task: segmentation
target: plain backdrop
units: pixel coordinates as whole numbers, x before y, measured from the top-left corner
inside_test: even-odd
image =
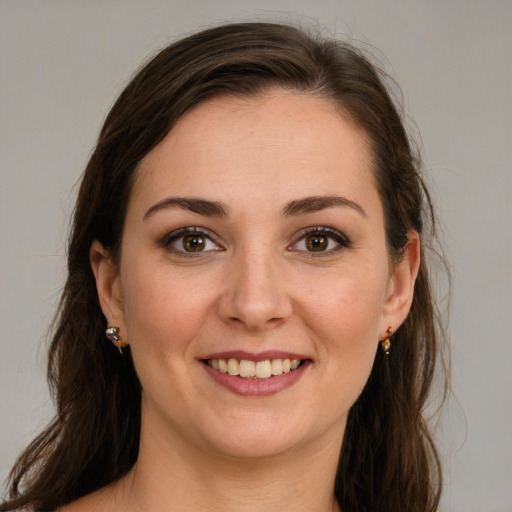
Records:
[[[432,0],[428,1],[338,0],[139,0],[0,0],[0,337],[0,479],[4,478],[17,453],[49,419],[53,413],[44,378],[45,334],[63,283],[67,226],[76,190],[74,186],[82,171],[108,108],[143,59],[175,38],[211,24],[235,19],[296,21],[325,27],[331,34],[373,45],[383,53],[377,55],[404,90],[406,110],[419,128],[426,165],[435,185],[435,198],[444,226],[445,245],[453,267],[454,281],[451,320],[454,395],[449,402],[438,432],[446,474],[442,511],[467,512],[512,512],[512,226],[511,120],[512,116],[512,2],[508,0]]]

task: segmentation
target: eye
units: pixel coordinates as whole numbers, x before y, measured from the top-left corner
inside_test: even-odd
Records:
[[[335,253],[340,250],[351,246],[350,240],[340,232],[332,228],[324,227],[307,228],[301,235],[299,239],[290,248],[291,250],[310,253],[312,255],[317,252],[319,255]]]
[[[198,254],[213,251],[218,251],[223,249],[213,240],[212,234],[206,233],[203,229],[194,227],[192,228],[188,227],[172,232],[165,236],[161,243],[165,248],[174,252],[189,254]]]

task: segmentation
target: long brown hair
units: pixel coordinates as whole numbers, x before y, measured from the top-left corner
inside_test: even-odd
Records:
[[[128,347],[122,357],[105,339],[105,320],[101,311],[89,259],[89,247],[97,238],[118,261],[126,207],[139,162],[166,136],[178,119],[194,105],[218,95],[253,96],[275,86],[305,92],[327,99],[365,131],[372,146],[377,187],[384,207],[388,250],[393,261],[399,261],[410,230],[417,230],[426,248],[435,225],[431,201],[421,176],[421,163],[408,138],[401,115],[384,84],[386,79],[362,52],[346,43],[325,39],[289,25],[262,23],[241,23],[212,28],[180,40],[161,51],[140,70],[119,97],[107,117],[81,183],[69,241],[68,276],[56,318],[48,362],[48,380],[58,409],[55,418],[20,456],[10,475],[10,500],[0,506],[1,511],[30,506],[42,511],[52,510],[117,480],[133,466],[138,456],[141,390]],[[394,336],[392,356],[378,353],[366,388],[350,411],[335,484],[336,497],[343,511],[433,512],[437,507],[441,488],[441,474],[438,456],[423,414],[439,353],[439,331],[424,250],[411,309],[405,322]]]

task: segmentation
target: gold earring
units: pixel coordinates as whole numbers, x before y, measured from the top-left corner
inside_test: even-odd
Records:
[[[387,336],[388,337],[380,342],[382,350],[383,350],[386,355],[389,355],[390,353],[391,344],[390,337],[391,336],[393,331],[392,330],[391,326],[389,326],[386,332]]]
[[[112,344],[118,348],[122,355],[122,347],[126,347],[128,345],[122,338],[119,333],[120,329],[116,326],[108,326],[105,332],[106,337]]]

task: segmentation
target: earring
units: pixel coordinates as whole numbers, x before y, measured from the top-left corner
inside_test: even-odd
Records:
[[[107,339],[112,342],[112,344],[118,348],[122,355],[122,348],[128,345],[122,338],[119,333],[120,329],[116,326],[110,326],[106,328],[105,334]]]
[[[380,342],[382,350],[383,350],[386,355],[389,355],[390,353],[391,344],[390,337],[392,333],[392,329],[390,325],[386,331],[387,337],[386,339]]]

